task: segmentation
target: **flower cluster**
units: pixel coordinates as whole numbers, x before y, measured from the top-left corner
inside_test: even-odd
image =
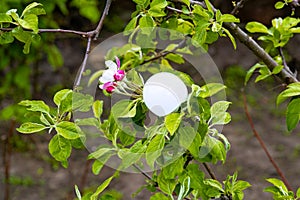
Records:
[[[114,62],[111,60],[105,61],[105,64],[108,69],[105,70],[102,75],[99,79],[100,83],[101,83],[99,87],[103,90],[105,90],[109,93],[112,93],[115,89],[117,85],[117,82],[121,81],[125,76],[125,72],[124,70],[120,70],[120,61],[118,57],[116,57],[116,62]]]

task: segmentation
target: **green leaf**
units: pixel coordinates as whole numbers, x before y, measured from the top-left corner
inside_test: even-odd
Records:
[[[110,147],[102,147],[100,148],[94,152],[90,154],[89,153],[88,159],[97,159],[114,150]]]
[[[99,159],[95,160],[92,166],[92,171],[94,175],[98,175],[105,164],[113,154],[112,155],[112,151],[109,151],[107,152],[100,157],[102,158],[97,158]]]
[[[190,7],[190,0],[180,0],[189,7]]]
[[[14,36],[13,38],[12,32],[0,32],[0,43],[1,45],[6,44],[12,43],[14,40]]]
[[[174,179],[177,177],[175,176],[180,176],[183,172],[184,171],[184,167],[186,159],[181,156],[176,160],[172,162],[172,163],[165,166],[163,168],[161,172],[166,179]]]
[[[248,30],[246,31],[249,31],[251,33],[267,33],[268,35],[269,31],[268,33],[268,28],[261,23],[259,22],[251,22],[247,23],[247,24],[245,28]]]
[[[31,14],[27,14],[29,15],[25,15],[23,19],[18,19],[17,22],[25,29],[29,29],[33,30],[34,33],[38,33],[38,19],[37,15]]]
[[[67,121],[63,121],[59,123],[55,126],[55,129],[59,135],[60,135],[67,139],[75,139],[80,137],[80,128],[75,124],[71,122]]]
[[[288,131],[290,131],[296,128],[297,124],[299,123],[300,117],[300,99],[298,98],[293,100],[288,104],[286,115],[286,122]]]
[[[108,186],[112,180],[115,176],[116,175],[114,175],[110,177],[103,182],[97,189],[90,198],[92,200],[97,200],[100,193],[104,191]]]
[[[224,101],[220,101],[215,103],[211,106],[210,112],[211,110],[211,122],[213,125],[222,124],[227,124],[230,120],[230,115],[226,111],[231,103],[232,102]]]
[[[220,21],[225,22],[233,22],[238,23],[241,21],[239,19],[234,16],[230,14],[225,14],[221,15]]]
[[[145,153],[147,146],[141,142],[143,141],[141,140],[140,140],[134,144],[130,149],[120,149],[118,153],[119,157],[123,160],[122,161],[121,167],[125,169],[131,166],[135,163],[140,160],[140,158],[144,155],[144,151]]]
[[[157,178],[158,187],[162,190],[161,191],[171,196],[172,196],[172,194],[174,190],[176,185],[176,181],[173,179],[166,179],[161,172]]]
[[[71,145],[70,141],[61,136],[56,134],[57,135],[53,136],[49,143],[48,147],[49,149],[50,154],[58,161],[62,162],[66,162],[69,157],[70,157],[72,148]]]
[[[245,181],[239,180],[241,181],[236,182],[233,186],[233,190],[236,191],[242,191],[252,186],[251,185],[251,184]]]
[[[126,26],[124,30],[125,34],[126,35],[130,34],[133,29],[135,29],[137,23],[138,17],[137,16],[133,18],[132,18]]]
[[[40,3],[34,2],[30,4],[23,10],[21,17],[21,19],[24,15],[25,17],[25,13],[26,14],[32,9],[38,6],[42,6],[42,4]]]
[[[272,74],[277,74],[281,72],[284,67],[283,65],[278,65],[272,70]]]
[[[150,197],[150,200],[170,200],[170,198],[166,197],[164,194],[160,193],[156,193]]]
[[[183,64],[185,61],[183,58],[183,56],[179,54],[170,53],[166,55],[165,58],[170,60],[174,62],[179,64]]]
[[[277,9],[280,9],[284,7],[285,3],[280,1],[279,1],[277,2],[276,3],[274,7]]]
[[[253,74],[255,70],[261,68],[266,67],[266,65],[258,63],[255,64],[255,65],[250,68],[247,72],[245,79],[244,85],[246,85],[250,78]]]
[[[201,87],[201,92],[199,93],[199,97],[205,98],[210,97],[214,95],[222,90],[226,88],[226,86],[220,83],[209,83]]]
[[[49,106],[44,103],[44,101],[38,100],[24,100],[20,102],[19,105],[24,106],[28,107],[27,108],[27,110],[31,111],[40,112],[44,113],[49,114],[50,108],[49,110]]]
[[[22,31],[24,30],[20,27],[16,27],[18,28],[14,28],[12,31],[13,36],[18,40],[24,43],[23,53],[26,54],[28,54],[30,50],[31,43],[34,41],[36,41],[40,40],[40,36],[36,34],[31,33],[27,31]]]
[[[151,15],[153,17],[161,17],[166,16],[166,13],[163,11],[164,10],[159,7],[151,7],[148,11],[149,15]]]
[[[72,93],[72,90],[68,89],[65,89],[61,90],[57,92],[56,93],[54,96],[53,100],[54,102],[57,106],[60,106],[62,100],[66,98],[69,94],[70,93]]]
[[[155,23],[153,19],[150,15],[145,15],[141,17],[139,21],[140,28],[145,28],[154,27],[155,25]]]
[[[275,187],[279,188],[282,193],[288,193],[288,190],[284,183],[280,180],[275,178],[270,178],[266,179],[268,182],[272,183]]]
[[[213,14],[214,12],[212,6],[209,1],[210,0],[204,0],[207,8],[210,13]]]
[[[99,121],[101,116],[102,115],[103,109],[103,101],[97,100],[93,103],[93,109],[94,117],[98,119]]]
[[[11,16],[7,15],[9,14],[4,13],[0,13],[0,23],[8,23],[12,22],[12,20]]]
[[[137,3],[135,4],[143,5],[148,1],[146,0],[133,0],[133,2]]]
[[[216,180],[212,179],[207,179],[203,182],[206,184],[217,189],[218,190],[222,192],[224,192],[224,189],[222,188],[222,184]]]
[[[43,130],[47,128],[49,127],[47,127],[42,124],[35,123],[29,122],[25,122],[27,123],[24,123],[18,128],[16,130],[22,133],[27,134],[38,132]]]
[[[226,34],[229,38],[231,42],[233,45],[234,49],[236,49],[236,43],[235,39],[232,35],[227,29],[223,28],[222,29]]]
[[[180,113],[172,113],[166,116],[164,121],[165,125],[171,136],[173,135],[178,128],[181,122],[183,115]]]
[[[154,168],[154,164],[157,158],[161,155],[161,151],[163,150],[165,143],[165,139],[163,134],[158,134],[151,140],[147,148],[146,153],[146,160],[149,166],[153,168]]]
[[[125,100],[126,99],[119,101],[115,104],[113,106],[111,110],[111,112],[116,119],[119,118],[127,118],[134,117],[136,114],[137,101]]]
[[[74,110],[82,112],[86,112],[90,111],[91,108],[94,102],[94,98],[90,95],[89,94],[85,94],[78,92],[73,92],[72,104],[71,104],[73,112]]]
[[[279,94],[276,101],[277,105],[278,105],[288,98],[289,97],[297,96],[300,95],[300,83],[293,83],[288,85],[286,90],[285,90]]]
[[[75,185],[75,192],[78,199],[78,200],[82,200],[82,197],[77,185]]]
[[[297,198],[300,198],[300,188],[298,188],[296,194]]]
[[[180,146],[184,147],[185,149],[189,149],[193,141],[196,136],[196,131],[193,127],[189,126],[180,126],[178,130],[179,138],[179,142]]]

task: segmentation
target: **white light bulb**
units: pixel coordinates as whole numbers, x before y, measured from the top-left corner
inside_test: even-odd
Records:
[[[146,82],[144,86],[143,93],[143,98],[146,105],[155,115],[160,116],[164,116],[174,111],[187,99],[188,92],[186,86],[180,78],[173,74],[168,72],[160,72],[150,77]]]

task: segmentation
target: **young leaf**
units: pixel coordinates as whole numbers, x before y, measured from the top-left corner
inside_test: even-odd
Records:
[[[267,33],[268,35],[268,28],[261,23],[257,22],[251,22],[247,23],[247,24],[245,28],[251,33]]]
[[[136,114],[136,109],[138,101],[134,100],[136,101],[126,100],[125,99],[120,101],[113,105],[111,112],[116,119],[119,118],[127,118],[134,117]]]
[[[300,95],[300,83],[293,83],[288,85],[286,90],[285,90],[279,94],[276,101],[277,105],[278,105],[288,98],[289,97],[297,96]]]
[[[226,88],[226,86],[220,83],[209,83],[201,87],[201,92],[199,93],[199,97],[205,98],[210,97],[222,90]]]
[[[72,93],[72,90],[68,89],[64,89],[62,90],[61,90],[57,92],[56,93],[54,96],[53,100],[56,105],[58,106],[60,105],[62,100],[66,98],[69,93]]]
[[[18,128],[16,130],[22,133],[27,134],[38,132],[43,130],[47,128],[49,128],[41,124],[29,122],[25,122],[27,123],[24,123]]]
[[[8,23],[12,22],[12,20],[11,16],[7,15],[9,14],[4,13],[0,13],[0,23]]]
[[[156,193],[150,197],[150,200],[170,200],[170,198],[166,197],[164,194],[160,193]]]
[[[149,166],[153,168],[154,168],[154,164],[157,158],[161,155],[161,151],[163,150],[165,143],[165,139],[163,134],[158,134],[152,139],[147,148],[146,153],[146,160]]]
[[[210,112],[211,110],[211,120],[212,124],[225,124],[229,122],[230,120],[230,115],[226,111],[231,103],[227,101],[221,101],[214,103],[211,107]]]
[[[82,197],[77,185],[75,185],[75,192],[78,199],[78,200],[82,200]]]
[[[98,119],[99,121],[101,116],[102,115],[103,109],[103,101],[97,100],[93,103],[93,109],[94,117]]]
[[[50,110],[48,105],[45,104],[44,101],[38,100],[24,100],[20,102],[19,105],[24,106],[28,107],[27,108],[27,110],[31,111],[40,112],[48,114]]]
[[[135,29],[137,23],[138,17],[137,15],[136,17],[132,18],[126,26],[124,30],[125,35],[129,35],[133,29]]]
[[[280,9],[284,7],[285,3],[280,1],[279,1],[277,2],[276,3],[274,7],[277,9]]]
[[[258,63],[255,64],[255,65],[250,68],[247,72],[245,79],[244,85],[246,85],[252,75],[256,69],[263,68],[261,67],[266,67],[266,65]]]
[[[300,198],[300,188],[298,188],[296,194],[297,198]]]
[[[38,6],[42,6],[42,4],[40,3],[34,2],[30,4],[23,10],[21,17],[21,18],[32,9]]]
[[[3,32],[1,33],[0,34],[0,43],[1,45],[6,44],[12,43],[14,40],[14,38],[11,32]]]
[[[65,138],[60,136],[61,135],[55,134],[57,135],[53,136],[49,143],[48,148],[50,153],[53,157],[54,158],[58,161],[62,162],[66,162],[70,155],[71,155],[71,151],[72,149],[70,141],[66,139]]]
[[[166,55],[165,58],[179,64],[183,64],[185,61],[182,57],[182,55],[178,54],[170,53]]]
[[[171,136],[173,135],[178,128],[181,122],[183,115],[179,113],[172,113],[166,116],[164,121],[165,125]]]
[[[105,180],[97,189],[94,194],[89,198],[92,200],[97,200],[100,193],[107,188],[110,183],[115,176],[115,173],[114,175]]]
[[[63,121],[59,123],[55,126],[55,129],[59,135],[60,135],[67,139],[75,139],[80,137],[80,128],[75,124],[71,122],[67,121]]]
[[[299,123],[300,117],[300,98],[298,98],[293,100],[288,104],[286,116],[286,122],[288,131],[290,131],[296,128],[297,124]]]
[[[239,19],[234,16],[230,14],[225,14],[221,15],[220,21],[225,22],[233,22],[238,23],[241,21]]]
[[[171,196],[172,196],[172,194],[174,190],[177,183],[176,183],[175,179],[167,179],[163,176],[163,172],[162,174],[161,172],[157,178],[157,181],[158,185],[162,192],[163,192]]]

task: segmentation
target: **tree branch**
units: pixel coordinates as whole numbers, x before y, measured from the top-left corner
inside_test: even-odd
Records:
[[[224,23],[224,25],[238,40],[246,46],[261,60],[265,63],[270,70],[273,70],[278,64],[260,45],[247,34],[236,25],[237,24],[231,23]],[[285,80],[285,82],[290,83],[295,82],[299,82],[297,79],[291,72],[284,68],[280,73],[279,76]]]
[[[270,70],[273,70],[278,64],[261,46],[240,28],[234,23],[223,23],[224,27],[228,29],[232,35],[233,35],[242,43],[256,55],[259,59],[263,61]],[[291,72],[284,68],[280,73],[279,75],[286,83],[299,82],[299,81]],[[202,5],[200,6],[207,7],[202,2],[194,1],[195,0],[190,0],[190,3],[195,4]],[[214,11],[216,11],[216,8],[215,8],[211,5]]]

